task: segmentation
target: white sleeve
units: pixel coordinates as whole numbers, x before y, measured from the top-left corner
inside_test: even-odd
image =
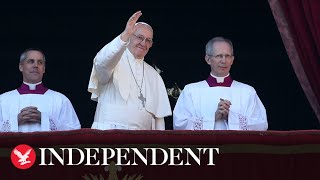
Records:
[[[75,111],[69,99],[67,98],[68,99],[64,100],[60,110],[59,119],[59,125],[57,125],[57,130],[67,130],[80,129],[81,127],[79,120]]]
[[[267,119],[266,110],[263,104],[258,96],[255,91],[255,93],[250,97],[250,103],[247,115],[248,120],[248,127],[247,125],[248,130],[251,130],[264,131],[268,129],[268,124]]]
[[[2,105],[1,94],[0,97],[0,123],[1,125],[3,121],[2,112]]]
[[[128,43],[124,42],[120,39],[120,35],[113,40],[102,48],[96,55],[94,59],[94,69],[96,72],[96,76],[99,82],[99,83],[103,84],[107,83],[110,78],[112,74],[114,69],[119,62],[121,58],[121,57],[125,50]]]
[[[194,126],[193,120],[195,117],[195,111],[194,106],[192,101],[191,96],[187,88],[184,88],[184,89],[181,93],[178,99],[173,112],[173,129],[178,130],[194,130],[193,124]]]
[[[4,122],[2,114],[2,107],[1,94],[0,97],[0,132],[1,132],[5,131],[4,126]]]
[[[17,115],[7,114],[10,113],[5,111],[4,108],[5,104],[2,103],[4,103],[0,94],[0,132],[18,132],[18,120]]]

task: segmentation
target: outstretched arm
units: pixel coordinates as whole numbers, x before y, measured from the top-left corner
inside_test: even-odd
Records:
[[[96,72],[96,77],[97,77],[100,84],[104,84],[108,82],[114,71],[114,69],[119,62],[121,58],[121,57],[125,50],[127,45],[128,45],[130,37],[141,24],[136,24],[137,21],[142,14],[141,11],[137,11],[131,16],[127,22],[125,29],[121,34],[121,35],[117,37],[112,41],[103,47],[97,54],[94,59],[94,68]]]

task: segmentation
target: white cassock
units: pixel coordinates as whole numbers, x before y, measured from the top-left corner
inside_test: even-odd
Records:
[[[172,115],[172,113],[166,89],[163,81],[161,77],[154,68],[149,65],[142,59],[135,59],[132,53],[127,48],[128,43],[123,42],[118,35],[115,39],[106,45],[99,51],[94,59],[93,66],[88,87],[88,91],[92,93],[91,99],[98,102],[94,119],[92,126],[93,129],[103,129],[101,130],[111,129],[152,130],[150,129],[165,130],[164,117]],[[140,88],[145,101],[144,103],[139,99],[140,93]]]
[[[173,117],[174,129],[181,130],[261,130],[259,131],[267,130],[268,126],[266,112],[265,108],[256,93],[253,87],[243,83],[233,80],[231,87],[210,87],[206,81],[202,81],[186,85],[179,97],[173,112]],[[231,101],[231,105],[229,111],[228,120],[215,121],[215,112],[217,109],[220,98]]]
[[[21,94],[16,90],[9,91],[0,95],[0,132],[24,132],[45,131],[68,130],[76,129],[80,129],[81,126],[75,111],[71,103],[67,97],[60,93],[49,89],[43,94]],[[18,115],[22,109],[29,106],[36,106],[41,113],[41,123],[31,123],[20,125],[18,125]]]

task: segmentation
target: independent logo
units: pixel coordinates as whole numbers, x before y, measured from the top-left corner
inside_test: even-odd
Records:
[[[20,144],[13,149],[11,153],[11,160],[14,166],[18,168],[19,169],[27,169],[31,167],[35,162],[36,158],[36,156],[35,152],[33,148],[25,144]]]

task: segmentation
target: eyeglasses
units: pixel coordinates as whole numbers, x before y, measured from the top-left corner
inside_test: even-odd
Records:
[[[233,55],[227,54],[219,54],[217,55],[209,55],[207,56],[213,57],[220,60],[224,58],[229,60],[230,59],[234,56]]]
[[[137,35],[133,34],[141,43],[142,41],[143,43],[144,39],[147,45],[152,45],[153,44],[153,40],[151,38],[147,38],[142,35]]]

